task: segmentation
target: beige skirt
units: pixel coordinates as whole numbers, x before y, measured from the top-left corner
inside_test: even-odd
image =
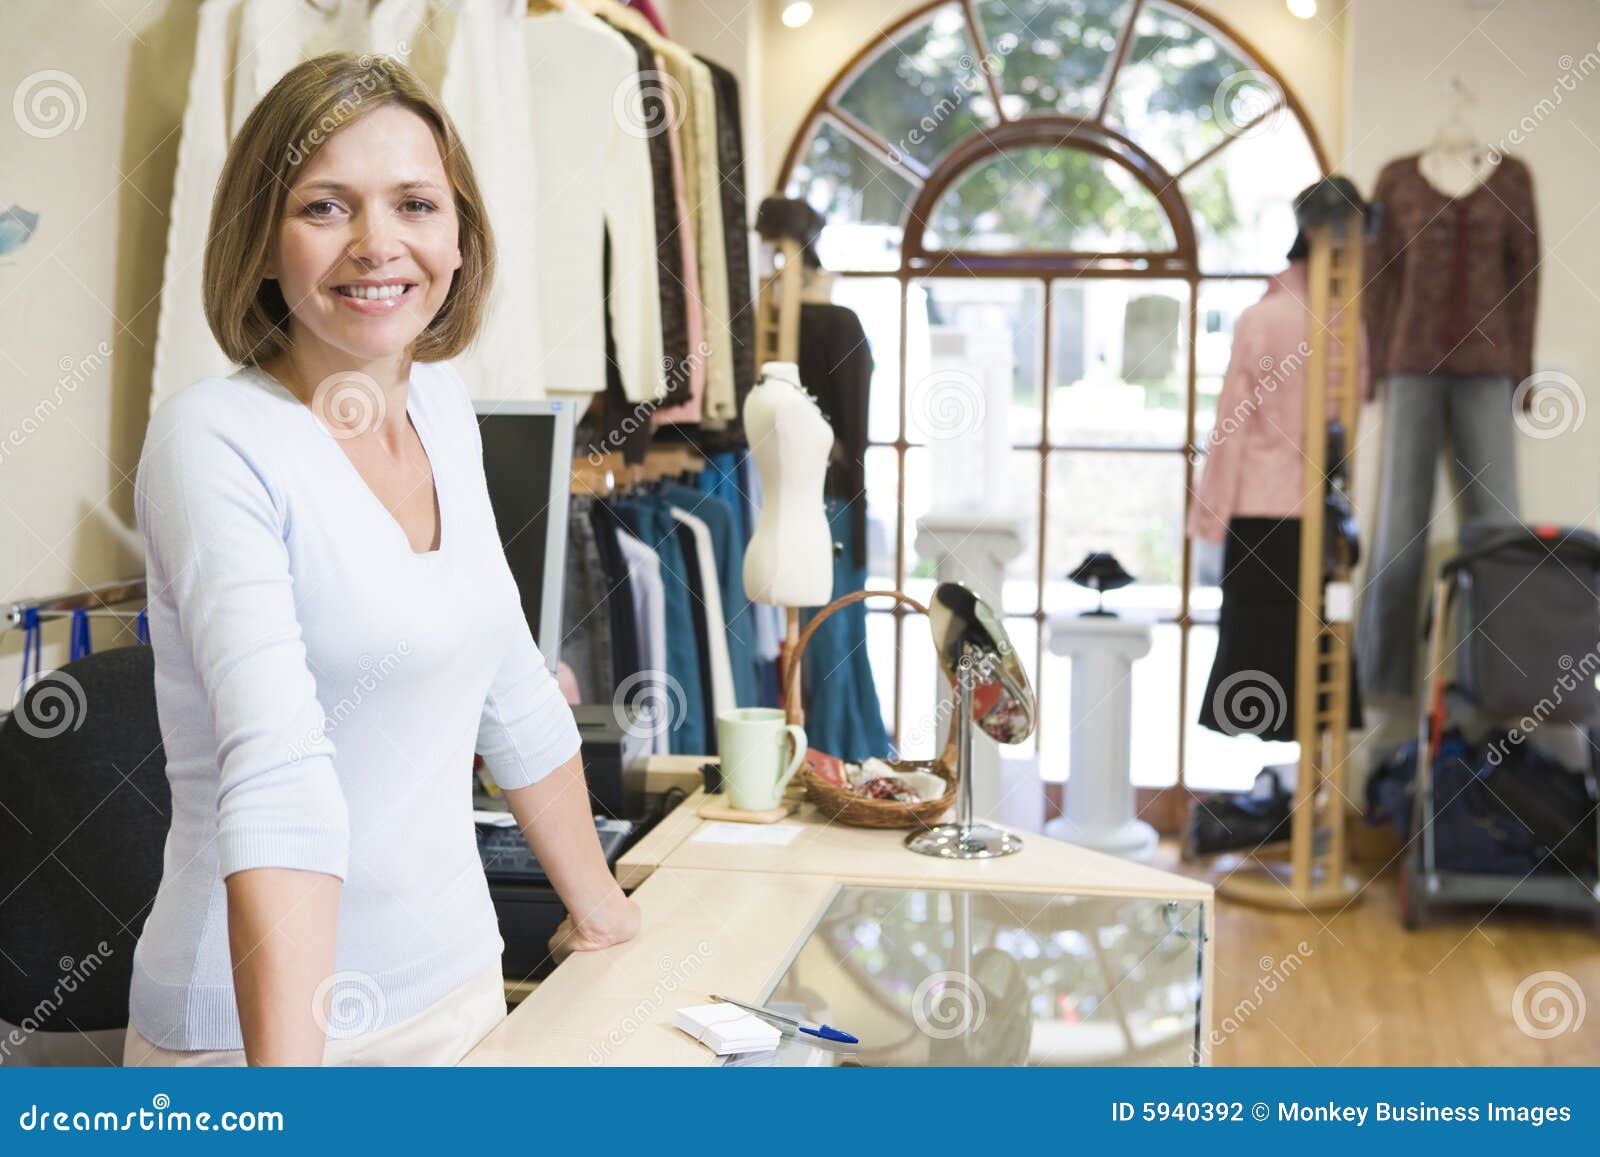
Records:
[[[499,962],[408,1019],[375,1031],[326,1041],[323,1066],[454,1066],[506,1016],[503,980]],[[242,1067],[246,1063],[243,1049],[174,1051],[150,1042],[130,1024],[125,1033],[123,1066],[175,1066]]]

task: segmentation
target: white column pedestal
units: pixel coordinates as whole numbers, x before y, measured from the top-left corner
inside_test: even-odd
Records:
[[[1047,836],[1130,859],[1149,860],[1159,838],[1153,827],[1135,818],[1134,795],[1130,779],[1132,716],[1131,665],[1151,650],[1152,634],[1150,624],[1120,617],[1055,615],[1049,621],[1051,651],[1072,659],[1070,718],[1070,770],[1064,815],[1046,824]]]

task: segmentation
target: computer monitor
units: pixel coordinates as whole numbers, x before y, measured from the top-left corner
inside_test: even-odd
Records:
[[[476,401],[487,487],[498,529],[532,634],[553,673],[559,658],[562,625],[565,560],[574,414],[572,404],[561,400],[536,401]]]

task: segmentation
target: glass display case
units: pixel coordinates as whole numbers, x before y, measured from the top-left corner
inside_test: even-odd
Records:
[[[789,1037],[776,1053],[746,1056],[737,1063],[789,1065],[1190,1065],[1199,1063],[1204,915],[1201,903],[1148,898],[840,884],[760,1003],[802,1020],[829,1024],[859,1038],[859,1046],[835,1046],[803,1036]]]

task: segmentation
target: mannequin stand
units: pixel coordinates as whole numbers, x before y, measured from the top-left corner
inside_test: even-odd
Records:
[[[971,761],[973,726],[972,706],[974,674],[970,658],[963,661],[957,684],[955,738],[959,790],[957,822],[937,825],[922,832],[915,832],[906,838],[905,845],[914,852],[939,858],[964,860],[997,858],[1021,851],[1024,844],[1019,837],[987,824],[973,821],[973,791]]]

